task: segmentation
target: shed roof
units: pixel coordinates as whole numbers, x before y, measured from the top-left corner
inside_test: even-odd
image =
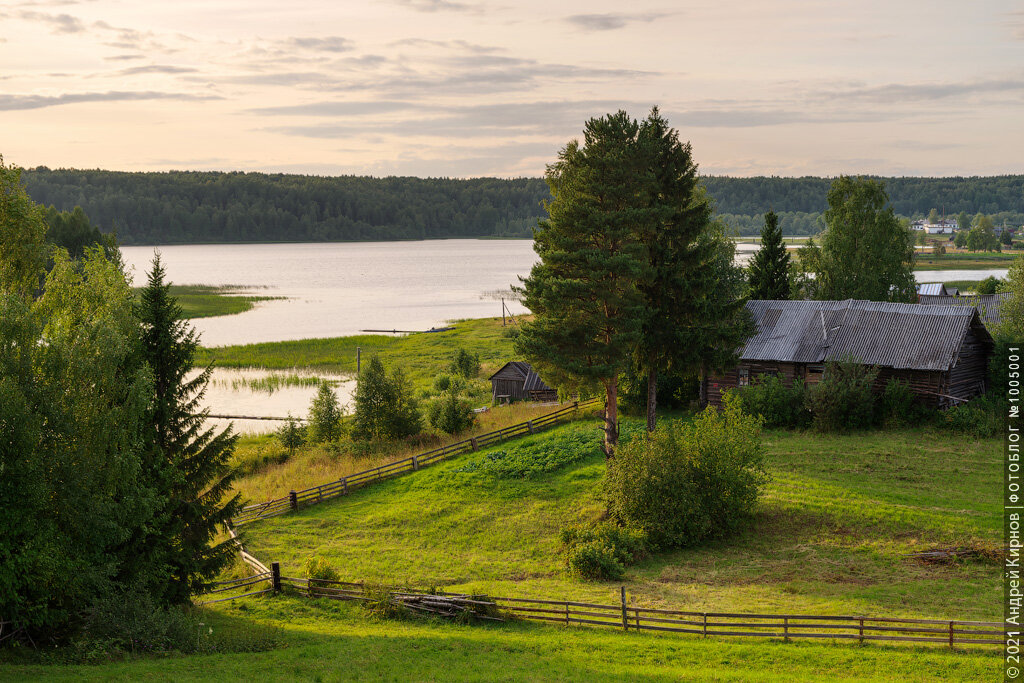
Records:
[[[933,283],[923,283],[917,285],[917,293],[920,295],[924,295],[935,296],[948,294],[944,284],[940,282]]]
[[[967,305],[976,307],[984,324],[994,324],[1000,321],[1001,308],[1004,301],[1010,296],[1010,292],[1001,292],[996,294],[986,295],[934,296],[920,296],[920,303],[926,305]]]
[[[493,379],[507,368],[514,370],[521,376],[524,381],[524,391],[549,391],[553,389],[545,384],[528,363],[520,361],[512,361],[507,363],[488,379]]]
[[[817,363],[851,356],[866,364],[902,369],[948,371],[955,362],[965,335],[973,325],[984,340],[991,341],[974,308],[969,306],[943,306],[850,300],[840,301],[789,301],[753,300],[745,304],[758,326],[758,333],[749,339],[741,353],[741,359],[803,363]]]

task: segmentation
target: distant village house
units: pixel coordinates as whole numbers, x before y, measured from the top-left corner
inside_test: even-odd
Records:
[[[906,382],[920,402],[937,408],[961,403],[986,391],[988,362],[993,348],[993,341],[975,307],[968,305],[929,305],[858,301],[774,301],[754,300],[745,304],[757,325],[758,333],[749,339],[741,351],[739,365],[727,372],[706,377],[705,395],[709,403],[720,407],[723,391],[746,386],[759,374],[777,374],[788,385],[801,380],[809,385],[821,380],[827,361],[852,358],[863,364],[880,368],[875,389],[880,392],[891,377]]]

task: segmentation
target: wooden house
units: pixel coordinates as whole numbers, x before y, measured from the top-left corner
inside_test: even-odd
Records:
[[[492,384],[492,402],[511,402],[521,400],[527,400],[539,402],[557,401],[557,391],[546,385],[528,363],[517,361],[507,363],[489,378]]]
[[[968,305],[924,305],[851,300],[841,301],[777,301],[755,300],[745,304],[759,330],[741,349],[739,365],[727,372],[708,376],[704,390],[709,403],[720,406],[723,390],[747,385],[759,374],[778,374],[788,386],[799,379],[810,385],[820,381],[827,361],[848,358],[879,368],[875,389],[880,392],[891,377],[907,382],[919,401],[937,408],[963,402],[986,391],[988,362],[993,348],[993,342],[976,307]]]

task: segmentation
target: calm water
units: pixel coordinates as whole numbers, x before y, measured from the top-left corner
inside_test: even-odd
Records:
[[[155,249],[159,249],[170,282],[181,284],[239,285],[253,288],[251,293],[287,298],[259,303],[245,314],[193,320],[205,346],[215,346],[358,334],[363,329],[425,330],[455,319],[500,316],[502,307],[495,292],[506,290],[529,272],[536,259],[530,240],[438,240],[413,242],[230,245],[191,245],[121,248],[127,265],[134,267],[135,284],[143,283]],[[514,313],[526,311],[515,301],[505,302]]]

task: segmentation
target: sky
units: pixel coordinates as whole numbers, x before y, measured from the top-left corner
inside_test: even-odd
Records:
[[[540,176],[569,140],[580,137],[586,119],[622,109],[641,119],[655,104],[692,148],[702,173],[710,175],[989,175],[1024,172],[1024,0],[869,0],[721,0],[716,2],[473,0],[173,0],[0,0],[0,152],[7,164],[134,171],[183,169],[437,177]]]

